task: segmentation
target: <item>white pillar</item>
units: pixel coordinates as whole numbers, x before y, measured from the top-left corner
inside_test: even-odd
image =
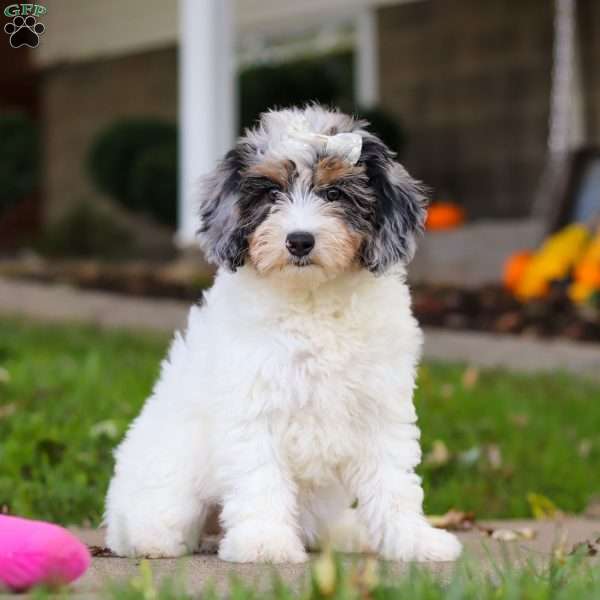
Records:
[[[179,92],[180,180],[177,242],[184,247],[194,243],[196,230],[199,226],[197,200],[199,178],[211,170],[217,161],[232,145],[236,130],[234,33],[232,0],[180,0]]]
[[[375,8],[365,8],[357,15],[355,25],[356,29],[355,66],[355,98],[358,105],[362,108],[371,108],[377,105],[379,101],[379,81],[378,46],[377,17]]]

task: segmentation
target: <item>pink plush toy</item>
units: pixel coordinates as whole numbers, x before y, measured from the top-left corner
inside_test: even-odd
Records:
[[[58,585],[74,581],[87,570],[91,560],[89,550],[75,536],[63,528],[49,523],[8,516],[0,515],[0,583],[15,591],[23,591],[37,585]]]

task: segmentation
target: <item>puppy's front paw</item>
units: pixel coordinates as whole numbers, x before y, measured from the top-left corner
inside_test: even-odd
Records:
[[[307,560],[307,555],[299,537],[292,528],[284,525],[274,525],[260,521],[252,521],[237,525],[228,530],[219,548],[219,557],[224,561],[244,563],[248,562],[285,563],[299,563]]]
[[[389,528],[383,537],[381,548],[381,553],[384,558],[390,560],[415,561],[438,561],[443,562],[457,560],[462,550],[462,545],[455,536],[443,530],[434,528],[420,518],[416,519],[409,517],[404,517],[396,522],[393,527]]]
[[[462,545],[455,535],[441,529],[431,527],[427,527],[420,532],[417,541],[417,560],[422,561],[438,561],[443,562],[456,560],[460,555],[462,551]]]

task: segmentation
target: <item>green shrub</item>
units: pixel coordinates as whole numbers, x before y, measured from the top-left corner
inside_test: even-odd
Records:
[[[138,158],[133,165],[129,181],[129,196],[135,206],[145,210],[160,222],[173,227],[176,225],[177,213],[178,180],[177,175],[177,150],[176,143],[167,142],[160,145],[153,146],[140,153]]]
[[[0,115],[0,214],[30,194],[39,183],[39,135],[37,126],[29,117],[21,113],[7,113]]]
[[[242,70],[239,77],[240,102],[241,108],[240,124],[242,129],[253,125],[261,113],[267,109],[276,107],[281,108],[317,101],[323,104],[344,107],[352,106],[353,88],[353,53],[347,52],[338,52],[274,64],[264,65],[253,65]]]
[[[85,258],[90,257],[119,258],[127,256],[133,245],[132,236],[128,229],[116,222],[114,218],[106,210],[100,209],[87,202],[82,202],[69,211],[58,221],[47,229],[38,245],[38,249],[44,254],[51,256],[64,256]]]
[[[342,51],[275,64],[246,67],[240,74],[239,82],[241,113],[240,124],[242,130],[253,125],[261,113],[270,108],[276,107],[281,108],[301,105],[314,101],[325,105],[336,106],[346,112],[353,113],[371,122],[371,130],[381,137],[390,148],[401,155],[405,146],[405,133],[402,126],[395,117],[381,108],[365,109],[356,106],[353,97],[354,78],[353,53],[349,51]]]
[[[116,122],[101,132],[92,145],[88,159],[88,168],[93,181],[98,189],[134,212],[147,212],[159,222],[172,225],[175,221],[177,199],[176,195],[177,183],[177,127],[173,124],[154,119],[124,119]],[[148,182],[156,183],[161,178],[167,178],[158,185],[149,186]],[[136,186],[141,182],[144,186],[144,194]],[[174,194],[169,198],[164,197],[167,190]],[[161,174],[151,172],[155,167]]]

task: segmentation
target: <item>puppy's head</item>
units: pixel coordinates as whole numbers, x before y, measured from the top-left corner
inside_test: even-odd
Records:
[[[341,113],[311,106],[304,109],[274,111],[263,114],[257,127],[247,132],[206,180],[201,200],[201,217],[200,240],[207,257],[216,264],[233,270],[249,262],[263,276],[276,273],[301,277],[309,271],[330,277],[349,270],[364,268],[379,274],[398,262],[407,263],[414,254],[416,234],[422,230],[425,216],[425,199],[419,184],[394,159],[394,155],[381,140],[365,129],[366,123]]]

